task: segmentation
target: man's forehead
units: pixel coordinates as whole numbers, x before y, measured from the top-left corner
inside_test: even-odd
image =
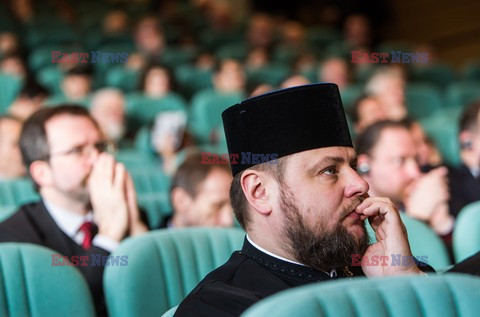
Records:
[[[347,162],[352,161],[356,159],[356,153],[354,149],[350,147],[337,146],[333,147],[327,147],[309,150],[293,154],[289,156],[289,161],[297,163],[304,164],[308,166],[314,165],[322,161],[327,159],[336,160],[341,160]]]
[[[66,143],[71,141],[76,142],[72,139],[79,137],[80,138],[87,137],[94,134],[99,135],[100,133],[90,117],[84,116],[68,114],[60,114],[53,117],[46,122],[45,128],[49,142],[53,141],[62,140]]]

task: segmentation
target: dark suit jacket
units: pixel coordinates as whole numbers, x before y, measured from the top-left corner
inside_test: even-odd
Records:
[[[451,214],[456,217],[462,208],[466,205],[473,202],[480,200],[480,180],[475,179],[466,165],[462,165],[454,168],[449,166],[448,176],[450,195],[449,206]]]
[[[0,242],[23,242],[41,245],[52,249],[65,256],[70,258],[74,255],[83,256],[89,256],[90,260],[88,266],[77,266],[85,278],[90,288],[95,304],[98,315],[106,315],[106,311],[103,293],[102,279],[104,266],[94,266],[90,265],[93,254],[97,255],[108,256],[109,252],[101,248],[93,246],[90,250],[85,250],[61,230],[56,224],[46,209],[45,205],[41,201],[24,205],[12,216],[0,224]]]

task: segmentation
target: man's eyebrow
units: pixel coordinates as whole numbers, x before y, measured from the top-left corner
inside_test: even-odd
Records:
[[[344,157],[330,156],[326,156],[328,157],[325,157],[308,169],[309,174],[310,173],[315,173],[317,169],[318,169],[323,166],[326,166],[330,164],[341,164],[346,162],[346,161]],[[352,165],[357,165],[357,157],[356,155],[350,159],[349,162]]]

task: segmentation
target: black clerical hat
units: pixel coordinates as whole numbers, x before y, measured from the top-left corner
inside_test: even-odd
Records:
[[[222,115],[232,171],[234,175],[254,165],[269,161],[271,163],[280,157],[312,149],[335,146],[342,146],[353,147],[337,84],[321,83],[301,86],[279,90],[248,99],[225,110]]]

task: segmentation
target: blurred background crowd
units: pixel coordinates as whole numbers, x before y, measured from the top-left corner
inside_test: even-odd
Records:
[[[370,184],[370,194],[390,197],[407,214],[426,223],[443,239],[450,251],[455,220],[463,206],[480,199],[480,183],[476,179],[480,171],[480,61],[473,56],[452,62],[440,58],[437,49],[430,43],[419,41],[396,41],[383,32],[392,19],[392,7],[384,1],[244,1],[220,0],[144,1],[51,1],[14,0],[0,2],[0,173],[1,219],[6,219],[19,205],[38,197],[23,165],[18,144],[22,123],[39,109],[66,104],[76,104],[89,110],[107,139],[115,148],[115,158],[126,166],[134,181],[139,204],[146,212],[150,229],[172,226],[214,225],[232,226],[234,221],[228,201],[228,189],[231,179],[225,166],[202,166],[199,152],[228,153],[220,115],[224,109],[247,98],[277,89],[316,82],[332,82],[338,85],[359,155],[359,171]],[[373,52],[428,53],[428,63],[390,64],[351,63],[352,51]],[[89,53],[88,63],[52,62],[52,51]],[[129,53],[126,63],[91,63],[92,51],[106,53]],[[199,193],[197,184],[206,184]]]

